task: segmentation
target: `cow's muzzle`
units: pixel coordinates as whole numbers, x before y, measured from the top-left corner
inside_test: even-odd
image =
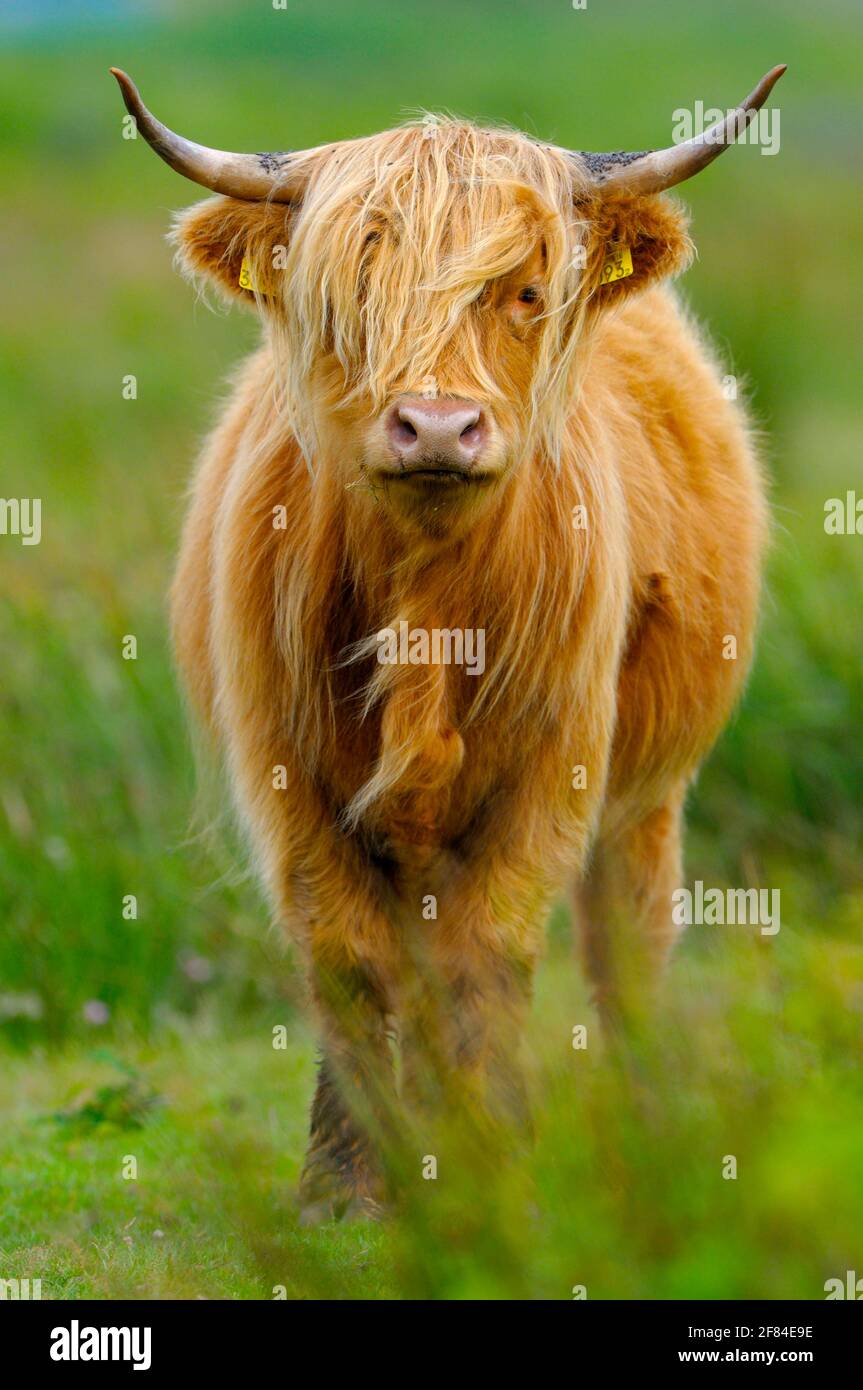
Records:
[[[385,422],[385,435],[391,462],[386,471],[391,477],[432,482],[461,482],[482,481],[486,475],[482,466],[490,431],[485,413],[477,403],[464,399],[429,399],[419,396],[404,396],[389,410]]]

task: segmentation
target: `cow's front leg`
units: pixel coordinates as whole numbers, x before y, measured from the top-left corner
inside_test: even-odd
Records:
[[[531,1136],[530,1112],[520,1054],[522,1036],[531,993],[532,961],[516,961],[491,948],[462,954],[460,961],[439,962],[435,972],[428,971],[410,1001],[401,1027],[403,1098],[417,1137],[422,1136],[418,1153],[450,1156],[440,1160],[446,1171],[454,1165],[479,1180],[490,1162],[497,1169],[504,1154],[519,1148]]]
[[[385,888],[351,843],[333,835],[328,826],[307,807],[300,834],[299,825],[281,864],[279,906],[302,943],[321,1041],[321,1060],[311,1114],[309,1142],[299,1188],[303,1224],[346,1215],[378,1216],[385,1193],[378,1149],[392,1118],[395,1095],[393,1059],[388,1030],[400,968],[400,948],[384,904]]]
[[[313,964],[312,986],[322,1030],[322,1054],[311,1114],[310,1135],[300,1188],[302,1220],[305,1225],[343,1215],[378,1216],[384,1200],[384,1181],[378,1158],[378,1145],[386,1130],[394,1102],[393,1063],[386,1025],[388,1009],[386,991],[371,969],[342,960],[336,963],[330,953]]]
[[[540,893],[512,898],[501,880],[471,883],[467,870],[442,885],[437,897],[438,917],[412,934],[410,984],[405,991],[402,1025],[404,1076],[409,1099],[427,1109],[429,1103],[448,1110],[467,1107],[473,1115],[522,1130],[528,1126],[528,1110],[519,1053],[530,998],[539,934],[545,913]]]
[[[534,960],[520,958],[508,952],[503,956],[496,947],[482,953],[478,959],[465,961],[450,973],[448,992],[451,1008],[449,1049],[458,1091],[470,1100],[475,1099],[489,1118],[523,1131],[529,1127],[529,1110],[520,1054],[523,1034],[531,996]]]

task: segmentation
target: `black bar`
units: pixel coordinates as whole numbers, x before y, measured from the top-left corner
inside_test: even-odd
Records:
[[[381,1309],[372,1304],[361,1309],[283,1302],[28,1302],[0,1302],[0,1320],[5,1362],[62,1380],[74,1375],[133,1374],[135,1359],[140,1363],[139,1378],[192,1373],[279,1375],[280,1382],[303,1374],[302,1366],[313,1357],[329,1381],[340,1364],[361,1375],[371,1375],[376,1361],[388,1376],[400,1333],[416,1328],[421,1338],[411,1344],[424,1380],[436,1363],[444,1370],[478,1359],[485,1374],[499,1361],[505,1371],[513,1349],[547,1367],[553,1338],[574,1374],[598,1362],[610,1372],[677,1367],[760,1365],[768,1370],[798,1364],[822,1374],[857,1367],[862,1325],[860,1311],[834,1302],[574,1302],[554,1313],[504,1314],[503,1336],[495,1333],[496,1317],[486,1324],[487,1313],[465,1325],[460,1314],[405,1303]],[[401,1376],[413,1374],[412,1356],[399,1354]],[[455,1317],[454,1341],[447,1335],[450,1315]],[[52,1359],[52,1349],[69,1355],[78,1359]],[[107,1359],[84,1359],[93,1348]],[[118,1329],[103,1338],[100,1329]]]

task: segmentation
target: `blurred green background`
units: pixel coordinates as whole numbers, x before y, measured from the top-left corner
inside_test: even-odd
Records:
[[[0,160],[4,280],[0,357],[0,495],[42,498],[42,544],[1,537],[0,828],[0,1277],[43,1277],[43,1296],[266,1296],[281,1283],[292,1297],[566,1298],[582,1282],[590,1297],[823,1298],[823,1281],[863,1262],[861,1078],[863,868],[863,537],[824,534],[824,501],[863,486],[860,453],[862,17],[854,0],[728,0],[722,7],[682,0],[592,0],[578,12],[565,0],[291,1],[284,11],[258,3],[57,3],[23,3],[0,18]],[[688,879],[782,889],[781,935],[695,927],[681,947],[661,1025],[643,1045],[637,1081],[594,1049],[571,1051],[572,1025],[592,1020],[561,911],[552,926],[529,1047],[539,1139],[531,1157],[490,1170],[466,1154],[435,1185],[418,1181],[400,1218],[382,1229],[297,1231],[291,1205],[312,1082],[314,1043],[303,1018],[297,974],[248,877],[226,813],[216,837],[197,830],[193,755],[167,649],[165,600],[190,465],[233,365],[257,338],[251,315],[211,311],[174,273],[164,237],[171,213],[198,195],[138,142],[121,138],[122,107],[108,65],[126,67],[158,116],[190,138],[235,150],[299,147],[386,128],[420,107],[504,122],[581,149],[667,144],[675,107],[734,105],[775,62],[790,64],[772,103],[781,109],[781,153],[743,145],[684,190],[700,255],[681,289],[748,391],[773,483],[775,533],[758,658],[745,701],[702,774],[691,802]],[[141,1156],[139,1181],[119,1178],[124,1154]],[[120,659],[123,635],[137,635],[138,661]],[[273,1051],[271,1027],[288,1024],[289,1048]],[[738,1155],[738,1181],[720,1179],[726,1153]],[[126,894],[138,896],[138,920],[123,919]],[[125,375],[137,376],[137,400],[122,399]]]

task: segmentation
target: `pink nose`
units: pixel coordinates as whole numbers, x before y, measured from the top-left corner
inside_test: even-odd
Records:
[[[458,399],[427,399],[416,396],[406,396],[390,410],[386,425],[388,439],[401,465],[406,468],[447,468],[468,469],[477,461],[486,440],[487,430],[482,410],[475,402]]]

